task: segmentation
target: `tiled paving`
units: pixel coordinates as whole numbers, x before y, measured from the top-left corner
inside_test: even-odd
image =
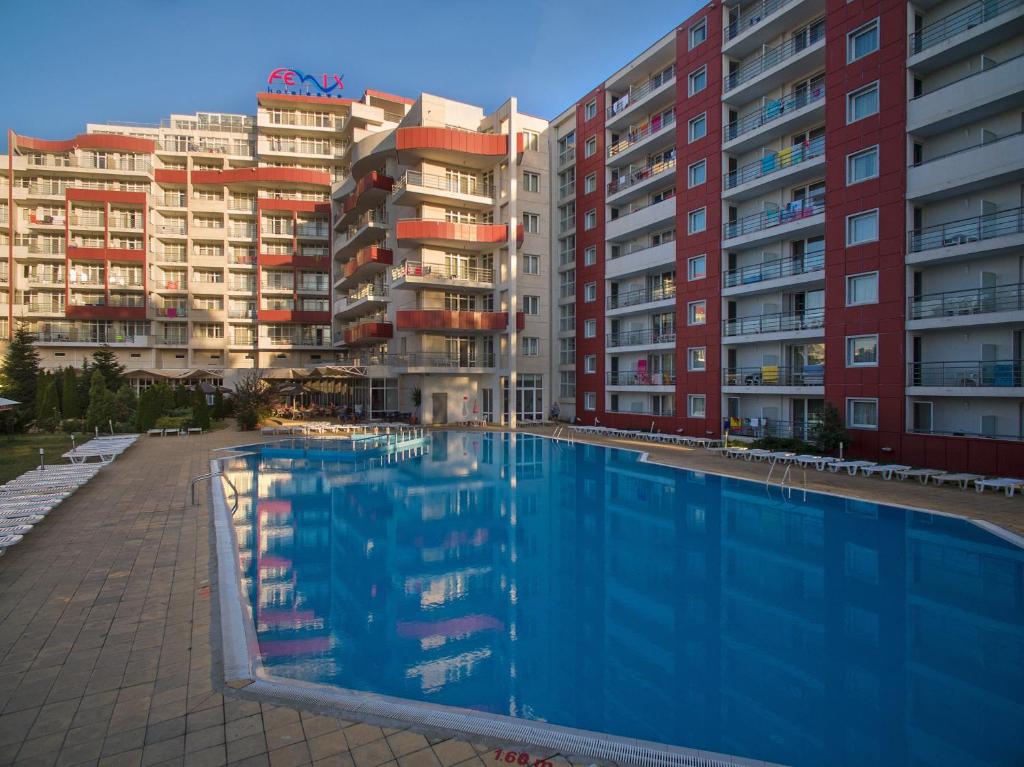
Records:
[[[242,699],[230,690],[223,696],[211,643],[210,528],[204,493],[199,507],[189,505],[189,478],[206,472],[211,449],[262,439],[225,430],[196,438],[144,438],[60,507],[0,561],[0,765],[268,765],[278,767],[313,764],[347,767],[483,767],[494,759],[488,746],[368,725]],[[808,472],[808,487],[981,517],[1024,533],[1024,499],[915,485]],[[645,445],[655,459],[682,466],[763,479],[768,467],[716,457],[703,451]],[[566,766],[570,760],[535,751],[531,756]]]
[[[490,747],[373,726],[241,699],[233,691],[223,692],[211,646],[210,527],[204,496],[199,507],[190,506],[189,479],[207,471],[210,449],[261,440],[253,435],[227,431],[187,438],[144,438],[54,511],[32,533],[0,559],[0,765],[190,765],[204,767],[229,764],[286,767],[312,764],[345,767],[482,767],[493,760]]]

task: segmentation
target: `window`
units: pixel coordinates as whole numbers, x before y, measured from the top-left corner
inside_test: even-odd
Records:
[[[706,278],[706,255],[701,255],[692,257],[688,259],[688,280],[691,281]]]
[[[528,130],[522,130],[523,142],[523,146],[524,150],[535,151],[539,151],[539,133]]]
[[[538,193],[540,190],[540,174],[528,171],[523,171],[523,189],[527,192]]]
[[[597,355],[589,354],[584,356],[584,372],[588,374],[595,374],[597,371]]]
[[[707,77],[706,66],[704,66],[689,75],[688,79],[689,87],[689,95],[692,96],[706,88],[707,84]]]
[[[688,348],[688,370],[698,372],[706,370],[706,347]]]
[[[539,308],[539,297],[532,295],[523,295],[523,310],[525,314],[532,315],[537,315],[540,313]]]
[[[847,403],[847,428],[866,429],[878,429],[878,399],[866,399],[848,398]]]
[[[702,208],[688,213],[688,233],[693,234],[706,231],[706,208]]]
[[[597,251],[596,246],[590,246],[584,249],[584,266],[594,266],[596,263],[596,255]]]
[[[878,177],[879,173],[879,165],[878,158],[879,148],[877,145],[870,148],[847,156],[847,185]]]
[[[596,228],[597,220],[597,216],[596,209],[591,209],[585,213],[584,220],[584,230],[590,230]]]
[[[575,371],[560,371],[560,399],[574,399],[576,392],[575,388],[576,384],[576,380]]]
[[[688,124],[689,132],[689,143],[702,138],[706,135],[707,126],[706,113],[700,115],[691,119]]]
[[[865,335],[847,337],[847,367],[874,367],[878,365],[878,335]]]
[[[702,325],[706,324],[706,301],[702,300],[688,303],[687,308],[687,323],[692,326],[697,325]]]
[[[540,275],[540,257],[536,255],[524,254],[523,259],[523,274]]]
[[[692,394],[688,396],[688,413],[689,417],[700,418],[704,418],[706,411],[706,400],[705,395]]]
[[[847,62],[851,63],[879,49],[879,22],[877,18],[849,33],[847,37]]]
[[[539,356],[540,339],[536,337],[522,337],[522,355],[528,357],[534,357]]]
[[[874,304],[878,302],[878,272],[866,273],[846,276],[846,306],[854,306],[868,304]]]
[[[525,212],[522,215],[523,224],[525,232],[534,234],[539,233],[539,224],[540,218],[538,214]]]
[[[560,352],[559,363],[562,365],[574,365],[576,351],[575,338],[560,338],[559,343]]]
[[[705,183],[706,179],[706,160],[702,160],[689,166],[688,171],[688,186],[691,188]]]
[[[592,193],[596,191],[597,187],[597,180],[596,173],[591,173],[585,177],[584,184],[584,193]]]
[[[707,39],[707,24],[705,19],[696,24],[689,29],[689,49],[692,49]]]
[[[585,120],[594,119],[597,115],[597,104],[596,100],[592,100],[586,104],[584,109],[585,115]]]
[[[596,319],[586,319],[584,322],[584,338],[596,338],[597,332],[596,333],[597,328]]]
[[[597,149],[597,140],[596,136],[592,136],[586,140],[585,147],[584,156],[588,158],[592,156],[596,153]]]
[[[576,327],[575,302],[559,306],[559,318],[560,322],[559,327],[560,331],[565,332],[574,332]]]
[[[596,392],[584,392],[584,409],[590,411],[596,411]]]
[[[847,224],[846,241],[847,247],[878,240],[878,209],[853,215],[847,217]]]
[[[852,92],[847,95],[847,120],[848,124],[878,113],[879,109],[879,90],[878,83],[876,82]]]
[[[596,282],[592,282],[584,284],[584,302],[595,302],[597,298],[597,287]]]

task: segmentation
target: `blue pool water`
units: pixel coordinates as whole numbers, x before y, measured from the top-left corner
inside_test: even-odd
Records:
[[[265,666],[276,675],[794,765],[1024,765],[1024,550],[965,521],[860,501],[796,492],[788,500],[766,485],[645,464],[633,452],[559,443],[527,435],[444,432],[431,435],[426,455],[342,460],[296,441],[227,463],[241,498],[235,517],[243,570]]]

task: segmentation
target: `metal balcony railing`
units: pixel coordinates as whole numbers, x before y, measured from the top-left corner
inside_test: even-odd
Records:
[[[298,237],[307,237],[324,238],[328,237],[329,233],[327,224],[325,222],[322,226],[312,225],[300,225],[296,227],[295,232]]]
[[[810,309],[803,312],[777,312],[723,320],[722,325],[723,336],[732,336],[797,331],[822,328],[824,324],[824,309]]]
[[[769,100],[765,105],[750,113],[726,125],[724,129],[724,141],[733,140],[809,105],[823,100],[825,95],[825,84],[818,84],[808,89],[803,89],[795,93],[776,99]]]
[[[58,245],[34,243],[28,246],[28,252],[32,254],[53,255],[64,255],[65,249],[63,245]]]
[[[727,386],[748,386],[752,387],[767,386],[822,386],[824,382],[824,364],[808,365],[798,368],[781,366],[767,365],[756,367],[741,367],[726,369],[722,371],[723,376],[722,383]]]
[[[228,317],[231,319],[254,319],[256,316],[256,308],[244,307],[246,308],[229,308],[228,313]]]
[[[1011,139],[1024,134],[1024,128],[1001,136],[993,138],[985,138],[983,134],[982,140],[976,142],[966,146],[934,156],[920,162],[913,163],[911,167],[918,167],[969,151],[985,146],[993,145],[1006,140]]]
[[[728,190],[760,178],[766,177],[782,170],[792,167],[819,157],[823,157],[825,153],[825,137],[821,136],[809,142],[804,142],[770,154],[763,157],[759,160],[748,164],[726,174],[724,181],[724,188]]]
[[[655,201],[645,198],[631,202],[627,205],[617,208],[618,216],[612,216],[608,221],[615,221],[623,219],[635,213],[637,213],[659,203],[674,199],[674,193],[670,193],[666,192],[661,199]],[[675,206],[673,205],[673,211]]]
[[[495,368],[500,361],[503,366],[507,357],[484,351],[472,349],[461,353],[433,352],[414,352],[402,354],[378,354],[362,355],[344,360],[346,364],[362,366],[381,365],[399,368],[418,367],[432,367],[452,369],[469,368]]]
[[[919,53],[967,30],[998,17],[1024,4],[1024,0],[979,0],[924,27],[919,31],[910,34],[909,47],[911,55]]]
[[[493,282],[494,272],[491,268],[468,266],[451,266],[435,264],[424,264],[419,261],[406,261],[392,269],[392,279],[399,279],[405,277],[416,277],[434,280],[468,281],[489,284]]]
[[[254,265],[256,261],[255,255],[247,253],[242,254],[234,253],[229,253],[227,259],[229,264],[234,265]]]
[[[931,386],[960,388],[983,387],[1009,388],[1022,386],[1022,362],[1018,360],[996,360],[990,361],[908,362],[908,386]]]
[[[664,371],[652,371],[644,369],[632,369],[607,372],[606,377],[606,384],[613,386],[670,386],[676,384],[676,375],[674,370]]]
[[[915,230],[908,232],[908,250],[914,253],[936,248],[958,245],[981,241],[1002,236],[1024,233],[1024,207],[1010,209],[952,221]]]
[[[570,147],[559,153],[558,162],[559,166],[563,166],[574,162],[576,157],[575,147]]]
[[[59,313],[63,314],[65,310],[64,304],[60,303],[45,301],[28,301],[25,305],[28,312],[33,313]]]
[[[111,294],[107,302],[107,306],[117,307],[142,308],[146,306],[144,296],[140,295],[123,295]]]
[[[727,288],[750,284],[754,284],[764,281],[824,270],[824,250],[795,257],[767,261],[730,270],[723,272],[723,287]]]
[[[737,70],[726,77],[724,89],[726,93],[759,76],[773,67],[799,54],[819,41],[824,40],[825,34],[825,26],[824,19],[819,19],[811,24],[799,34],[751,59],[742,62]]]
[[[155,259],[158,261],[170,263],[184,263],[187,261],[187,257],[184,252],[172,251],[159,251],[154,254]]]
[[[368,284],[357,290],[351,292],[340,299],[350,304],[363,300],[369,300],[385,298],[389,295],[389,287],[385,284]]]
[[[728,430],[730,436],[741,436],[755,438],[771,437],[800,439],[807,442],[813,442],[816,438],[821,422],[817,420],[795,421],[788,421],[760,418],[729,418],[730,424]]]
[[[989,439],[1007,441],[1024,441],[1024,434],[1007,434],[987,433],[968,431],[960,431],[936,429],[928,429],[908,428],[907,433],[931,436],[942,436],[965,437],[973,439]]]
[[[817,197],[809,200],[802,200],[791,203],[784,208],[769,210],[747,216],[735,221],[730,221],[723,224],[723,241],[733,238],[755,233],[783,225],[788,224],[823,213],[825,209],[825,202],[824,197]]]
[[[155,279],[150,282],[151,287],[158,290],[187,290],[187,280],[183,278],[181,279]]]
[[[187,345],[188,339],[186,335],[182,334],[165,334],[157,337],[157,344],[164,345],[169,345],[182,346]]]
[[[182,318],[188,316],[188,310],[186,305],[151,305],[151,309],[158,317],[175,318]]]
[[[650,236],[646,236],[623,244],[613,244],[609,257],[611,259],[616,259],[673,242],[675,239],[668,239],[660,238],[656,243]]]
[[[778,12],[778,11],[797,0],[762,0],[762,2],[757,2],[743,7],[735,20],[728,24],[725,29],[725,41],[730,41],[738,36],[743,32]]]
[[[606,309],[617,309],[671,299],[676,296],[676,288],[674,284],[653,287],[649,287],[620,292],[609,296],[606,305]]]
[[[658,329],[649,329],[625,331],[607,334],[606,347],[611,348],[634,345],[675,343],[677,331],[673,328],[664,330]]]
[[[344,119],[340,117],[335,117],[328,115],[312,114],[300,112],[278,112],[270,111],[265,113],[269,124],[274,125],[282,125],[306,127],[315,127],[332,129],[338,129],[344,126]]]
[[[641,129],[629,131],[626,137],[608,147],[607,156],[611,158],[625,151],[634,145],[670,127],[675,125],[675,112],[667,112],[663,117],[659,116],[653,118]]]
[[[158,224],[154,226],[155,233],[160,234],[185,235],[187,231],[187,226],[183,224]]]
[[[638,415],[658,417],[675,417],[674,407],[670,406],[666,407],[656,408],[649,406],[631,406],[629,410],[611,407],[607,408],[605,412],[627,415]]]
[[[285,290],[290,291],[294,290],[294,283],[287,281],[283,281],[265,280],[260,287],[265,290]]]
[[[417,171],[408,171],[394,184],[393,195],[409,186],[416,186],[451,193],[479,196],[493,198],[495,191],[492,184],[485,184],[473,177],[450,177],[433,174],[428,174]]]
[[[321,281],[301,281],[298,285],[297,292],[302,293],[326,293],[329,289],[328,281],[325,280]]]
[[[133,334],[129,334],[101,329],[45,329],[32,334],[34,341],[41,343],[84,343],[107,344],[129,344],[134,343],[137,337]]]
[[[614,101],[606,110],[606,118],[610,119],[630,106],[635,105],[651,94],[655,90],[675,80],[675,67],[671,66],[668,72],[664,70],[657,75],[636,86],[631,86],[627,94]]]
[[[913,320],[972,315],[1010,311],[1024,311],[1024,283],[940,292],[908,298],[908,317]]]

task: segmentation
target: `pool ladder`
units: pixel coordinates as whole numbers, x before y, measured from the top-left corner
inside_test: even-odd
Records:
[[[195,489],[197,484],[205,480],[212,480],[216,478],[223,478],[231,488],[233,492],[234,501],[231,508],[232,513],[237,510],[238,500],[238,491],[231,479],[221,472],[210,472],[212,473],[203,474],[192,478],[190,484],[191,502],[193,506],[197,505],[197,501]]]
[[[568,430],[565,426],[561,426],[556,427],[552,434],[551,439],[556,442],[563,441],[563,440],[568,444],[574,444],[574,436],[571,430]]]

